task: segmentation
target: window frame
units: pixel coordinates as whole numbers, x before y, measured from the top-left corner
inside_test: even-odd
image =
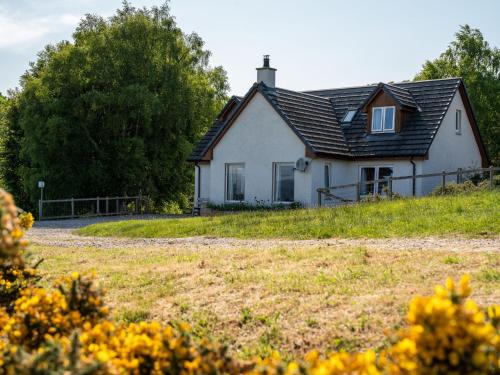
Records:
[[[461,135],[462,133],[462,110],[460,109],[456,109],[455,118],[455,134],[457,135]]]
[[[372,107],[371,128],[371,132],[374,133],[394,133],[395,131],[395,121],[396,107],[394,106],[379,106],[375,107],[376,106]],[[389,108],[393,109],[392,122],[392,128],[390,129],[385,129],[385,117],[386,109]],[[374,126],[375,110],[377,109],[381,109],[382,113],[381,118],[381,130],[374,130],[373,124]]]
[[[224,199],[225,203],[240,203],[245,201],[245,163],[243,162],[236,162],[232,163],[225,163],[225,167],[224,192]],[[243,199],[241,200],[232,200],[228,199],[229,185],[228,187],[229,181],[229,168],[232,166],[242,166],[243,168]]]
[[[356,115],[357,114],[357,110],[347,110],[347,111],[343,117],[341,121],[341,124],[346,124],[346,125],[351,123]],[[347,119],[347,117],[350,113],[351,115],[349,119]]]
[[[294,202],[295,200],[295,163],[293,162],[273,162],[272,169],[272,202],[278,204],[290,204]],[[294,186],[293,193],[293,200],[291,201],[283,201],[277,200],[277,175],[278,167],[280,166],[291,166],[293,170],[293,182]]]
[[[332,184],[331,163],[325,163],[323,169],[323,183],[325,188],[329,188],[333,185]],[[326,174],[326,173],[328,169],[328,180]]]
[[[374,180],[378,180],[379,178],[379,172],[380,168],[390,168],[392,171],[392,177],[394,174],[394,165],[361,165],[359,166],[358,177],[358,183],[360,183],[360,190],[361,192],[362,174],[362,170],[365,168],[374,168]],[[382,193],[378,193],[379,190],[380,185],[384,183],[381,182],[377,182],[379,183],[373,183],[369,185],[373,185],[373,193],[364,194],[360,194],[361,197],[372,196],[373,196],[377,193],[383,196],[385,195],[382,190],[384,188],[380,189]]]

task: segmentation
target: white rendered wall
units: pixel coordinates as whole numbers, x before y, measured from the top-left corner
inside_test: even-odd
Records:
[[[481,168],[481,155],[477,144],[464,106],[458,89],[453,99],[438,131],[430,147],[428,155],[428,160],[423,161],[423,173],[431,173],[443,171],[453,171],[459,168],[466,169],[477,168]],[[422,187],[424,194],[428,193],[435,187],[441,184],[441,177],[424,179]],[[457,109],[462,110],[461,129],[461,134],[457,135],[455,129],[455,118]],[[450,176],[447,180],[456,180],[456,176]]]
[[[258,201],[263,201],[267,204],[272,204],[273,170],[273,162],[291,162],[295,163],[298,158],[305,157],[305,147],[302,142],[261,94],[257,93],[248,104],[213,150],[213,159],[210,164],[210,181],[209,194],[211,203],[222,204],[225,200],[225,163],[245,163],[245,201],[250,204],[254,204]],[[295,171],[294,200],[308,206],[311,196],[311,177],[310,168],[305,172]]]
[[[413,174],[413,167],[409,159],[405,160],[389,160],[385,159],[358,161],[349,161],[322,159],[314,159],[311,164],[312,178],[312,192],[311,201],[313,205],[317,205],[317,188],[324,187],[324,165],[327,163],[331,165],[331,186],[357,183],[360,178],[360,167],[389,167],[393,168],[393,176],[409,176]],[[393,191],[405,196],[412,196],[412,179],[407,180],[397,181],[393,181]],[[356,197],[356,190],[354,186],[348,188],[336,189],[332,190],[332,193],[343,198],[354,200]],[[422,170],[422,162],[418,160],[415,161],[416,169],[416,174],[420,174]],[[416,194],[421,195],[421,183],[418,179],[416,182]]]

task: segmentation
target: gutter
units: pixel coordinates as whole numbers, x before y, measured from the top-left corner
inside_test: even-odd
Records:
[[[412,182],[412,194],[415,198],[416,192],[416,177],[415,179],[416,173],[416,165],[414,161],[413,160],[413,156],[412,158],[411,156],[409,160],[412,165],[412,177],[413,175]]]

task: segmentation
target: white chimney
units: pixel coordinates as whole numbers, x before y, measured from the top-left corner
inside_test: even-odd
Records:
[[[257,81],[258,83],[263,82],[266,86],[271,87],[275,87],[275,80],[276,70],[278,69],[272,68],[270,66],[270,60],[269,55],[264,55],[263,63],[263,67],[257,68],[256,67],[257,73]]]

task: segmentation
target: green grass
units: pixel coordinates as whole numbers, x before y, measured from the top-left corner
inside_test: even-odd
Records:
[[[268,354],[277,349],[284,355],[302,356],[314,347],[326,352],[333,350],[365,350],[370,347],[379,347],[388,340],[387,330],[403,326],[409,300],[416,295],[432,295],[435,284],[443,284],[448,275],[457,281],[463,274],[471,274],[474,301],[484,307],[500,301],[500,253],[496,251],[485,252],[472,249],[459,252],[459,263],[443,261],[457,258],[457,251],[441,249],[381,249],[304,243],[293,246],[251,247],[186,246],[178,247],[174,245],[136,248],[80,248],[32,245],[30,249],[34,259],[44,259],[39,268],[44,285],[72,272],[89,273],[96,270],[99,283],[106,291],[105,301],[111,308],[112,317],[118,321],[135,322],[142,320],[155,320],[163,323],[183,321],[190,323],[194,334],[200,337],[207,336],[228,345],[232,351],[245,358]]]
[[[145,237],[179,237],[202,236],[248,238],[274,238],[313,239],[339,237],[368,238],[407,237],[441,235],[460,235],[471,237],[498,235],[500,228],[500,190],[495,190],[452,196],[428,197],[413,199],[412,198],[363,204],[333,208],[319,208],[294,210],[247,212],[220,216],[142,221],[128,221],[97,224],[80,229],[79,234],[97,236]]]

